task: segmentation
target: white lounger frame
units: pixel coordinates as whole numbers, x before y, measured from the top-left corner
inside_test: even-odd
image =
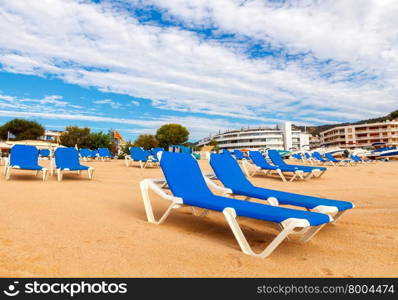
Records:
[[[148,158],[147,161],[138,161],[141,168],[146,168],[148,166],[152,166],[154,163],[157,166],[159,166],[159,162],[153,161],[153,159],[152,158]],[[132,165],[132,162],[137,161],[132,159],[131,155],[126,155],[125,158],[125,165],[128,167]]]
[[[11,154],[5,161],[5,164],[3,173],[7,181],[8,180],[9,180],[11,176],[11,170],[14,169],[26,170],[17,165],[11,166],[9,164],[11,158]],[[44,168],[44,167],[40,170],[32,170],[35,171],[35,176],[37,176],[41,170],[42,173],[42,179],[44,182],[47,176],[47,168]]]
[[[223,211],[224,216],[234,235],[242,251],[246,254],[260,258],[264,258],[268,256],[291,234],[299,234],[303,235],[301,241],[305,242],[311,239],[324,225],[316,226],[310,226],[309,221],[304,219],[290,218],[277,225],[279,225],[280,232],[276,237],[264,250],[259,253],[255,253],[249,244],[237,221],[237,217],[235,209],[227,206]],[[145,179],[140,182],[140,187],[148,222],[159,225],[168,217],[172,210],[184,206],[183,199],[168,194],[161,188],[167,185],[166,181],[162,179]],[[155,219],[149,194],[149,189],[164,199],[170,201],[171,203],[162,216],[157,220]],[[204,210],[200,216],[204,216],[207,210]],[[329,215],[330,221],[334,220]],[[270,199],[270,203],[274,200]],[[193,213],[195,213],[193,206]]]
[[[57,173],[57,180],[58,182],[62,181],[63,175],[63,171],[75,171],[79,175],[81,174],[81,170],[71,170],[67,168],[62,169],[56,168],[55,159],[54,157],[52,160],[51,158],[50,169],[50,175],[53,176]],[[94,172],[94,168],[90,167],[87,170],[89,180],[92,180]]]
[[[338,220],[345,211],[339,211],[336,206],[331,206],[319,205],[311,209],[306,209],[309,211],[321,213],[326,214],[332,217],[334,224]],[[215,174],[209,173],[204,175],[206,183],[210,186],[222,192],[224,196],[235,198],[235,196],[241,196],[238,194],[234,194],[231,189],[222,186],[215,183],[214,180],[218,180]],[[279,201],[274,197],[269,197],[266,201],[273,206],[280,206]],[[252,199],[252,197],[245,196],[245,201]],[[265,200],[264,198],[260,200]],[[353,207],[354,209],[354,204]]]
[[[262,172],[266,175],[271,174],[275,171],[285,183],[288,181],[283,173],[279,168],[275,170],[269,170],[263,169],[253,163],[252,163],[247,160],[242,160],[242,166],[246,176],[251,177],[260,172]],[[305,177],[304,172],[300,170],[296,170],[295,172],[291,171],[293,174],[289,181],[291,182],[296,179],[298,179],[303,180],[308,179],[314,176],[313,172],[308,173]],[[250,170],[251,169],[254,171],[250,172]]]

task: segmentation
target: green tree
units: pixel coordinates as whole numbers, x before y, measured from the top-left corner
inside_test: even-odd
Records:
[[[87,143],[87,147],[91,149],[106,148],[111,149],[111,136],[108,134],[101,131],[100,132],[94,133],[90,133],[88,137]]]
[[[36,121],[32,121],[21,119],[13,119],[0,127],[0,139],[6,140],[8,136],[8,132],[12,133],[15,137],[14,140],[34,140],[43,135],[45,130],[43,126]]]
[[[213,146],[213,149],[211,149],[218,152],[220,148],[219,149],[219,145],[218,142],[214,139],[212,139],[209,143],[210,146]]]
[[[189,135],[189,131],[183,126],[179,124],[165,124],[158,129],[156,133],[156,138],[159,142],[160,147],[161,145],[166,151],[170,145],[177,144],[182,144],[186,142],[187,142]]]
[[[134,146],[137,147],[141,147],[145,149],[145,150],[149,150],[151,149],[159,146],[159,143],[155,136],[150,134],[142,134],[138,136],[138,137],[134,142]]]
[[[83,128],[76,126],[68,126],[64,129],[66,130],[61,134],[60,139],[61,144],[68,147],[73,147],[76,145],[80,148],[84,148],[89,146],[90,138],[90,129],[86,127],[87,128]]]

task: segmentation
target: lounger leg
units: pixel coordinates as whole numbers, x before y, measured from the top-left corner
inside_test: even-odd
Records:
[[[12,167],[8,166],[7,165],[5,173],[6,179],[7,180],[9,180],[11,175],[11,168]]]
[[[88,171],[88,176],[90,180],[92,180],[94,171],[94,169],[90,168],[86,171]]]
[[[57,179],[59,183],[62,179],[62,170],[61,169],[57,169]]]
[[[47,173],[47,169],[43,168],[42,171],[42,180],[45,181]]]
[[[236,220],[236,211],[232,208],[224,208],[223,213],[237,241],[242,251],[246,254],[257,257],[261,258],[265,258],[271,254],[282,242],[291,232],[293,232],[296,226],[295,222],[290,222],[277,236],[263,251],[259,253],[255,253],[250,246],[241,229],[239,225]]]
[[[140,187],[143,200],[148,222],[153,223],[158,225],[162,223],[168,216],[174,208],[178,208],[181,206],[180,205],[173,202],[171,203],[165,212],[157,222],[154,216],[152,207],[149,195],[149,186],[147,182],[143,181],[140,182]]]
[[[280,169],[277,169],[276,171],[283,181],[286,182],[287,181],[285,177]]]
[[[39,172],[40,171],[35,171],[35,176],[37,176]]]

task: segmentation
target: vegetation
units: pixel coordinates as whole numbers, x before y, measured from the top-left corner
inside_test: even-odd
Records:
[[[0,127],[0,139],[5,140],[8,138],[8,131],[16,137],[11,139],[15,140],[34,140],[43,135],[45,130],[43,126],[36,121],[32,121],[21,119],[13,119]]]
[[[167,150],[170,145],[177,144],[183,144],[187,142],[189,135],[189,131],[183,126],[179,124],[165,124],[158,129],[155,136],[158,141],[159,141],[159,146],[162,147]]]
[[[88,147],[90,136],[90,129],[86,127],[82,128],[77,126],[68,126],[64,129],[66,130],[61,134],[60,139],[60,143],[65,146],[68,147],[74,147],[76,144],[78,148],[84,148]]]
[[[111,149],[112,144],[111,141],[111,137],[109,133],[103,133],[101,130],[100,132],[94,133],[90,133],[88,139],[88,148],[92,149],[105,148]]]
[[[216,151],[218,152],[220,148],[219,147],[218,142],[216,140],[212,139],[209,144],[211,146],[213,146],[213,149],[211,150]]]
[[[111,136],[107,133],[103,133],[102,131],[95,133],[91,132],[87,127],[83,128],[76,126],[69,126],[65,128],[65,130],[60,137],[60,143],[65,146],[70,147],[74,147],[76,144],[78,148],[87,148],[92,149],[105,148],[112,149],[112,145]]]
[[[150,134],[142,134],[138,136],[138,137],[134,142],[133,146],[137,147],[141,147],[146,150],[150,150],[151,149],[159,146],[159,142],[155,136]]]

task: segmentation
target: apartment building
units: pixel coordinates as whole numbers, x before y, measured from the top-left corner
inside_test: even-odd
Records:
[[[367,147],[380,142],[385,143],[389,146],[398,146],[398,121],[396,118],[395,120],[376,123],[360,124],[356,125],[340,126],[324,131],[320,133],[321,144],[327,147],[340,147],[344,148]]]
[[[299,130],[293,130],[290,122],[285,122],[278,125],[274,128],[261,127],[227,131],[225,132],[210,136],[198,141],[197,146],[203,146],[208,145],[213,138],[217,142],[220,149],[227,149],[231,150],[236,149],[248,149],[257,150],[261,148],[268,148],[284,150],[301,150],[308,149],[309,145],[309,134],[302,132]]]

